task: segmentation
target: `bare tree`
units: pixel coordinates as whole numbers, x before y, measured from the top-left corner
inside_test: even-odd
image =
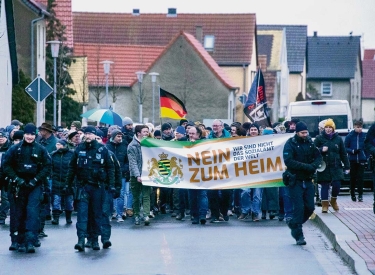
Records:
[[[100,72],[102,67],[100,63],[100,45],[97,45],[96,50],[95,61],[94,59],[96,69],[95,76],[96,80],[95,81],[95,86],[94,86],[92,91],[91,91],[93,95],[96,99],[97,104],[99,104],[101,99],[104,98],[105,94],[104,92],[103,94],[103,76]]]

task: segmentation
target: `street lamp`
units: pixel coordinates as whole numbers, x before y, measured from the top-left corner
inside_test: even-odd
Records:
[[[104,73],[106,77],[106,109],[110,108],[109,107],[108,102],[108,76],[110,72],[110,65],[114,63],[113,61],[106,60],[101,62],[99,62],[103,64],[104,69]]]
[[[151,76],[152,86],[152,124],[155,125],[155,87],[156,79],[159,74],[160,73],[153,72],[148,74]]]
[[[53,125],[57,126],[56,123],[56,100],[57,96],[56,83],[56,71],[57,73],[56,64],[56,58],[58,57],[59,53],[59,47],[61,43],[61,42],[57,40],[52,40],[54,41],[48,41],[47,43],[51,45],[51,52],[52,56],[54,59],[54,82],[53,101]]]
[[[137,71],[136,74],[138,79],[139,87],[139,122],[142,123],[142,107],[143,102],[142,85],[143,77],[146,73],[142,71]]]

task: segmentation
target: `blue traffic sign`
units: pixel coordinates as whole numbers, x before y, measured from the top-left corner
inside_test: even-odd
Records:
[[[47,97],[53,92],[53,88],[44,80],[38,76],[38,77],[33,80],[25,89],[26,92],[37,102],[38,102],[38,85],[39,87],[40,94],[39,98],[39,101],[42,101]]]

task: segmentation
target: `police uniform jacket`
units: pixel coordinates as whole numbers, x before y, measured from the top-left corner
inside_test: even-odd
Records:
[[[313,177],[316,170],[321,163],[322,157],[319,151],[315,146],[310,136],[304,139],[295,134],[294,136],[288,139],[284,146],[283,153],[284,158],[284,162],[289,172],[296,175],[296,180],[311,180]]]
[[[105,183],[111,187],[114,187],[115,181],[115,169],[113,160],[110,155],[108,149],[104,145],[97,142],[96,140],[92,140],[90,143],[84,142],[77,146],[70,161],[66,181],[66,185],[72,187],[74,178],[76,176],[78,184],[83,185],[87,184],[96,185],[100,185]]]
[[[342,139],[337,132],[333,133],[332,135],[328,135],[324,132],[315,138],[314,143],[321,153],[326,164],[326,170],[317,173],[317,182],[330,182],[334,180],[343,180],[344,178],[343,170],[350,170],[350,165],[344,143]],[[323,145],[328,147],[328,151],[322,153],[322,149]]]
[[[4,172],[9,178],[13,180],[18,177],[23,179],[27,182],[32,179],[36,179],[36,185],[40,185],[50,176],[51,166],[51,159],[45,147],[35,142],[29,143],[22,141],[17,144],[10,147],[5,156],[5,160],[3,164]]]

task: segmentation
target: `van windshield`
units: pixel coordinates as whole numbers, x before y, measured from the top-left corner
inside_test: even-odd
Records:
[[[336,128],[337,129],[347,129],[348,122],[347,115],[340,115],[334,116],[330,115],[332,116],[306,116],[292,117],[292,119],[295,118],[299,119],[299,120],[304,122],[307,124],[310,137],[314,137],[318,135],[319,131],[318,126],[320,121],[330,118],[335,122]]]

